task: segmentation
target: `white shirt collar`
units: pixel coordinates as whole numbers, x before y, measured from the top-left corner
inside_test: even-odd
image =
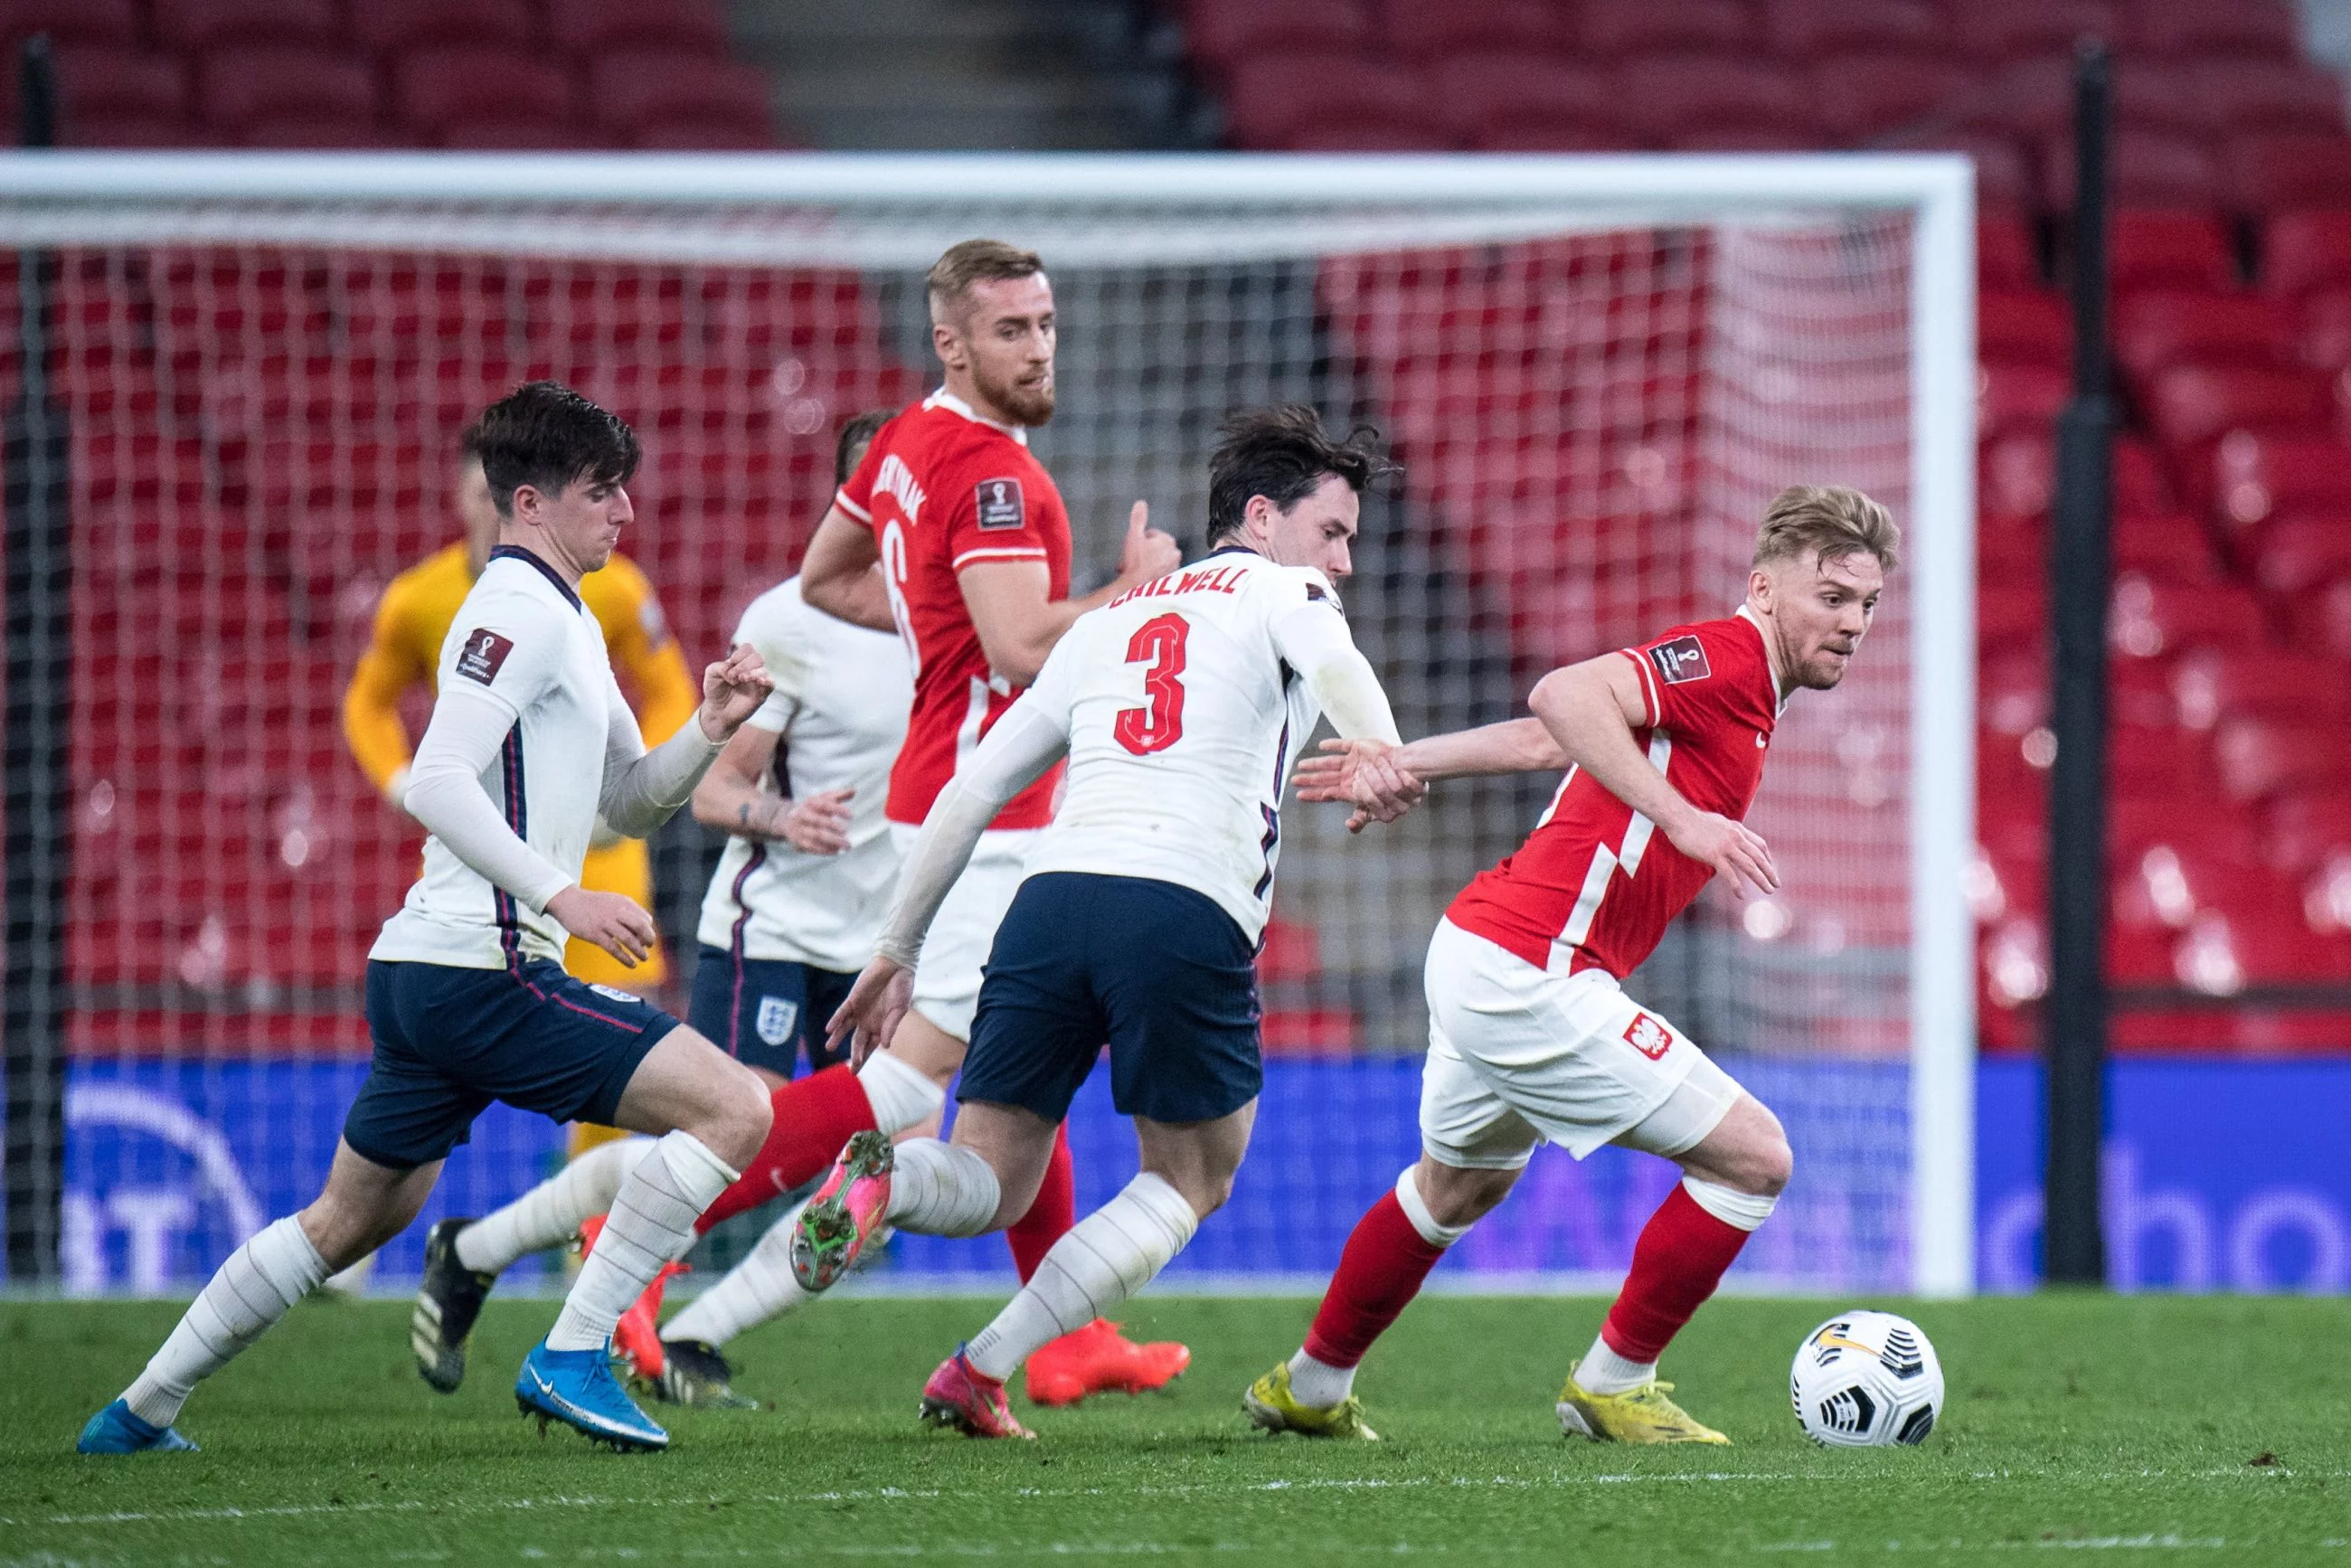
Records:
[[[1025,446],[1029,443],[1025,427],[1003,424],[982,417],[966,402],[954,394],[943,386],[925,399],[925,408],[942,407],[967,420],[1000,431]]]

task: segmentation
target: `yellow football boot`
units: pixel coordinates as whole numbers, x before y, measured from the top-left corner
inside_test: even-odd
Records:
[[[1556,1407],[1563,1433],[1593,1439],[1638,1445],[1678,1443],[1729,1445],[1728,1437],[1695,1420],[1667,1396],[1675,1385],[1656,1380],[1621,1395],[1595,1395],[1583,1388],[1573,1376],[1580,1362],[1573,1364]]]
[[[1291,1392],[1289,1363],[1283,1362],[1252,1384],[1244,1395],[1243,1408],[1255,1425],[1271,1432],[1291,1431],[1303,1437],[1377,1441],[1380,1437],[1364,1422],[1362,1402],[1352,1395],[1335,1406],[1317,1408],[1301,1404]]]

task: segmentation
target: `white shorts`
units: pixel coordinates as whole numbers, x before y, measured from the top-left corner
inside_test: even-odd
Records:
[[[925,938],[915,973],[911,1008],[956,1040],[968,1041],[985,965],[998,928],[1020,883],[1029,851],[1043,830],[993,830],[983,832],[967,865],[946,896]],[[890,831],[903,860],[919,830],[893,821]]]
[[[1440,1163],[1461,1168],[1516,1169],[1526,1165],[1538,1143],[1557,1142],[1579,1160],[1613,1141],[1670,1156],[1687,1151],[1713,1130],[1742,1091],[1676,1027],[1626,998],[1613,977],[1597,968],[1569,975],[1538,967],[1484,938],[1442,920],[1430,942],[1424,977],[1432,1033],[1424,1071],[1420,1120],[1424,1147]]]

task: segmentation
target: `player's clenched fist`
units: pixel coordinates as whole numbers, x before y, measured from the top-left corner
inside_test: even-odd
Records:
[[[549,900],[545,912],[555,918],[571,936],[593,944],[631,969],[648,956],[657,932],[653,917],[642,906],[624,894],[590,890],[573,884]]]
[[[1326,739],[1320,747],[1323,755],[1301,759],[1292,774],[1301,800],[1311,802],[1340,802],[1354,806],[1346,826],[1355,833],[1373,821],[1393,822],[1426,800],[1426,785],[1396,761],[1398,749],[1376,739]]]
[[[805,854],[830,856],[845,852],[850,846],[851,801],[855,792],[851,789],[841,789],[818,793],[787,804],[778,826],[778,835]]]
[[[737,643],[725,660],[707,665],[703,677],[704,700],[699,716],[705,733],[713,742],[725,742],[760,706],[771,691],[773,683],[758,651],[748,643]]]
[[[1776,871],[1765,840],[1742,823],[1714,812],[1698,811],[1671,828],[1659,823],[1675,847],[1691,859],[1707,865],[1728,881],[1734,894],[1744,897],[1750,883],[1760,893],[1775,893],[1779,886]]]
[[[1153,580],[1176,570],[1181,563],[1181,550],[1170,534],[1148,526],[1148,503],[1138,499],[1131,508],[1129,527],[1123,546],[1119,579],[1132,584]]]

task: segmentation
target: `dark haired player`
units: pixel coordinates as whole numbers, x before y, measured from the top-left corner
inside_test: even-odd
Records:
[[[233,1252],[130,1389],[84,1427],[83,1453],[192,1448],[172,1426],[193,1386],[248,1345],[326,1277],[405,1228],[429,1196],[446,1155],[494,1099],[555,1118],[615,1124],[657,1137],[621,1186],[608,1223],[548,1337],[527,1356],[515,1391],[521,1407],[622,1448],[661,1448],[668,1441],[611,1377],[608,1343],[618,1316],[694,1239],[693,1222],[757,1149],[768,1129],[768,1101],[757,1076],[693,1030],[631,995],[571,978],[559,964],[567,933],[594,943],[626,965],[643,961],[654,936],[651,917],[626,895],[585,890],[578,879],[599,812],[615,831],[642,836],[683,805],[720,748],[768,696],[769,679],[747,647],[706,668],[697,720],[649,753],[613,676],[598,624],[576,593],[580,578],[606,561],[632,512],[625,487],[640,453],[628,425],[566,387],[533,382],[486,411],[480,427],[483,464],[500,517],[500,538],[444,643],[434,710],[412,766],[406,806],[430,831],[423,873],[371,951],[366,998],[374,1053],[320,1196],[301,1213],[276,1220]]]
[[[883,426],[820,525],[802,565],[801,591],[809,605],[858,624],[899,632],[915,671],[907,738],[892,770],[884,813],[903,849],[955,769],[1035,676],[1049,651],[1079,614],[1176,565],[1174,540],[1149,528],[1142,503],[1131,514],[1118,579],[1086,598],[1070,599],[1071,527],[1057,486],[1027,446],[1027,432],[1054,413],[1057,319],[1051,287],[1035,253],[979,238],[950,246],[928,273],[928,304],[945,384]],[[1004,803],[948,897],[914,993],[913,1015],[889,1051],[872,1055],[859,1071],[826,1069],[777,1091],[772,1134],[739,1185],[711,1209],[714,1223],[818,1176],[858,1130],[900,1133],[936,1117],[964,1057],[984,963],[1030,847],[1051,817],[1056,772]],[[1070,1403],[1096,1391],[1158,1388],[1184,1370],[1189,1352],[1178,1344],[1136,1346],[1104,1321],[1086,1323],[1029,1364],[1027,1392],[1038,1403]],[[1074,1180],[1065,1141],[1056,1148],[1035,1203],[1006,1236],[1023,1279],[1074,1220]]]
[[[1898,531],[1884,507],[1856,489],[1801,486],[1782,492],[1761,522],[1744,602],[1732,615],[1669,630],[1654,641],[1551,673],[1529,699],[1535,716],[1423,740],[1372,758],[1382,778],[1363,779],[1345,744],[1300,770],[1301,799],[1347,800],[1400,771],[1415,779],[1567,768],[1552,805],[1520,851],[1477,877],[1455,900],[1429,944],[1426,978],[1431,1029],[1420,1113],[1424,1155],[1357,1224],[1302,1348],[1249,1388],[1243,1406],[1258,1426],[1317,1437],[1373,1439],[1351,1385],[1361,1357],[1411,1301],[1444,1251],[1508,1194],[1540,1142],[1556,1141],[1578,1159],[1612,1142],[1672,1160],[1685,1175],[1640,1233],[1627,1279],[1589,1352],[1572,1366],[1555,1411],[1567,1434],[1634,1444],[1728,1442],[1679,1408],[1656,1374],[1659,1354],[1712,1291],[1785,1187],[1793,1160],[1780,1122],[1675,1026],[1625,997],[1619,986],[1714,875],[1768,893],[1778,886],[1768,846],[1745,825],[1782,707],[1795,690],[1835,687],[1864,637],[1898,549]]]
[[[996,1320],[936,1369],[922,1395],[924,1418],[979,1437],[1028,1437],[1006,1400],[1005,1380],[1035,1351],[1132,1295],[1165,1267],[1227,1197],[1248,1143],[1261,1080],[1254,956],[1268,915],[1280,844],[1279,808],[1291,755],[1325,711],[1341,735],[1375,753],[1397,738],[1387,699],[1341,616],[1332,583],[1348,574],[1363,484],[1384,465],[1360,443],[1331,441],[1311,409],[1293,405],[1235,416],[1211,465],[1210,554],[1201,562],[1134,588],[1071,626],[1035,680],[941,789],[910,854],[883,941],[831,1029],[855,1031],[860,1056],[886,1044],[916,991],[925,935],[987,825],[1010,799],[1069,758],[1067,800],[1039,840],[993,945],[961,1080],[953,1143],[854,1138],[802,1216],[793,1269],[811,1290],[836,1281],[883,1222],[924,1234],[971,1236],[1005,1226],[1029,1207],[1071,1099],[1108,1039],[1115,1107],[1134,1120],[1142,1168],[1129,1186],[1064,1235]]]

